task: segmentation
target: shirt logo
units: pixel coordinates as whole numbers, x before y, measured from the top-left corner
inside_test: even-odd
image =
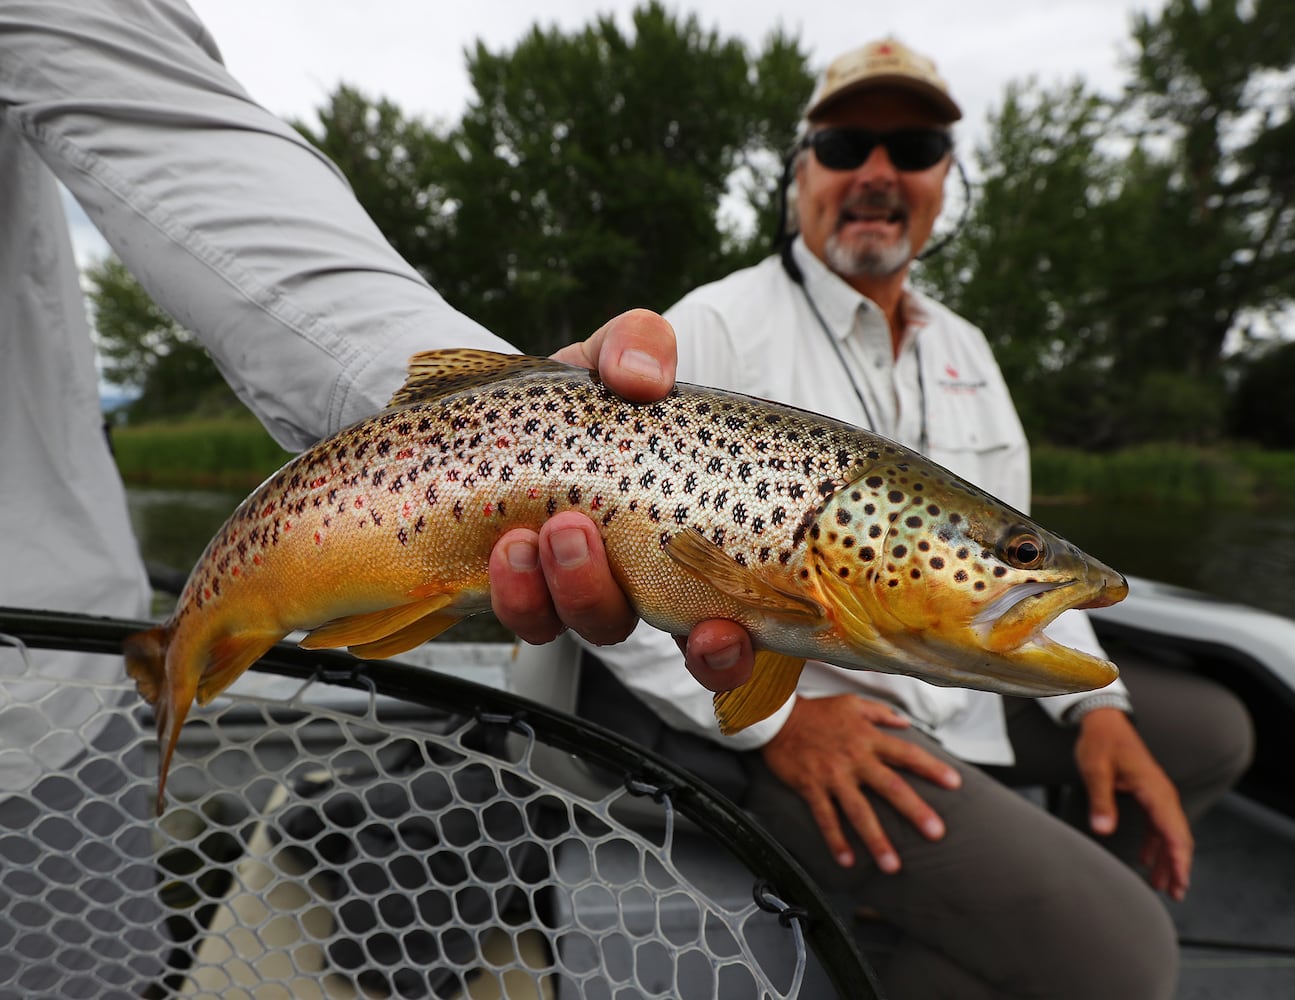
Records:
[[[983,378],[965,377],[951,363],[945,362],[942,375],[937,381],[941,390],[950,395],[962,395],[967,396],[974,395],[980,390],[986,387],[987,383]]]

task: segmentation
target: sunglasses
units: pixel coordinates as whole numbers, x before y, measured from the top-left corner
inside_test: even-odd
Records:
[[[935,129],[907,129],[884,132],[876,132],[859,128],[838,127],[819,130],[808,135],[802,140],[801,148],[812,148],[820,164],[828,169],[842,171],[856,169],[864,163],[878,145],[883,145],[891,162],[897,170],[905,172],[926,170],[936,165],[952,149],[952,139],[946,131]]]

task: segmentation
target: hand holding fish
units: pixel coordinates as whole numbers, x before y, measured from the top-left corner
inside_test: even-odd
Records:
[[[863,788],[883,798],[932,841],[944,836],[943,821],[898,772],[904,770],[952,790],[962,783],[957,771],[916,745],[886,734],[884,728],[906,728],[909,722],[887,705],[851,694],[820,698],[797,698],[786,724],[763,749],[763,758],[772,772],[804,799],[809,806],[835,860],[844,867],[852,867],[856,860],[842,829],[841,815],[848,820],[883,872],[895,873],[902,864]]]
[[[1174,785],[1152,756],[1126,714],[1118,709],[1097,709],[1084,716],[1075,750],[1077,764],[1089,797],[1091,827],[1097,834],[1111,834],[1118,824],[1115,792],[1126,792],[1134,797],[1146,813],[1147,830],[1140,861],[1148,868],[1150,885],[1180,901],[1186,897],[1195,842]]]
[[[550,641],[567,628],[600,645],[624,640],[639,619],[611,572],[601,537],[590,518],[575,512],[561,513],[536,530],[525,526],[503,534],[492,552],[490,566],[492,609],[501,623],[527,642],[539,644]],[[635,402],[653,402],[662,398],[674,387],[676,356],[674,335],[668,323],[656,313],[638,308],[615,317],[586,340],[559,350],[553,358],[598,371],[603,383],[625,399]],[[698,624],[686,644],[680,643],[690,668],[711,691],[731,688],[748,679],[753,658],[749,636],[739,625],[721,619]]]

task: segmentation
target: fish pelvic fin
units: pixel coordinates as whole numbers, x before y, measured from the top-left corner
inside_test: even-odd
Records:
[[[772,615],[810,623],[820,622],[826,618],[824,608],[817,601],[779,586],[752,569],[740,564],[720,547],[709,540],[696,527],[674,534],[666,544],[667,555],[678,565],[722,593],[738,601],[763,615]]]
[[[458,616],[436,614],[452,601],[454,594],[443,592],[417,598],[413,601],[365,613],[342,617],[326,623],[311,631],[299,644],[302,648],[313,649],[348,647],[356,655],[371,658],[382,658],[406,651],[447,629],[459,620]]]
[[[714,697],[714,709],[721,733],[731,735],[767,718],[780,708],[794,694],[806,660],[802,658],[768,651],[760,651],[755,654],[755,661],[751,677],[746,683],[732,690],[718,693]]]
[[[545,358],[505,354],[473,349],[459,348],[416,353],[408,362],[406,383],[390,398],[388,409],[429,401],[453,392],[493,383],[507,377],[527,372],[570,372],[574,366]]]

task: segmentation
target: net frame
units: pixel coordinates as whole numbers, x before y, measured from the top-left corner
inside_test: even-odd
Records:
[[[420,668],[279,644],[255,670],[300,682],[290,698],[236,695],[199,711],[185,728],[171,782],[181,800],[157,826],[172,851],[201,846],[206,876],[228,867],[230,884],[214,892],[193,872],[171,875],[201,899],[209,920],[202,945],[225,950],[204,958],[193,951],[190,969],[160,977],[159,995],[246,996],[348,995],[328,985],[339,964],[338,946],[356,937],[355,919],[340,932],[311,930],[309,916],[350,906],[380,926],[342,976],[356,995],[470,996],[483,979],[497,981],[500,996],[683,996],[680,961],[711,964],[711,996],[799,996],[810,952],[838,996],[865,999],[880,996],[875,978],[849,932],[803,869],[731,802],[673,764],[597,725],[500,690]],[[511,817],[566,813],[553,842],[568,845],[574,830],[592,848],[588,855],[547,849],[539,875],[518,858],[540,830],[540,819],[523,818],[523,834],[503,836],[477,813],[478,841],[465,840],[487,861],[468,863],[458,886],[436,885],[455,915],[432,947],[437,974],[400,980],[394,970],[420,964],[399,931],[404,926],[358,889],[339,904],[309,871],[292,871],[292,859],[303,854],[320,868],[320,839],[293,854],[291,819],[345,834],[327,803],[365,799],[377,787],[409,789],[444,772],[447,755],[458,760],[450,774],[476,774],[490,803],[513,803]],[[0,633],[27,647],[118,654],[123,638],[149,623],[0,608]],[[298,760],[261,770],[290,780],[220,783],[236,756],[261,754],[255,733],[270,726],[322,724],[346,733],[342,753],[313,762],[306,738],[293,738]],[[751,899],[740,908],[717,898],[673,862],[683,840],[697,832],[753,875]],[[621,779],[599,800],[554,783],[536,773],[530,758],[539,745],[571,754],[594,769]],[[796,957],[789,981],[762,966],[764,945],[749,942],[771,924],[786,932]],[[286,905],[296,915],[295,946],[274,951],[253,939],[266,937]],[[698,937],[673,940],[663,914],[673,904],[696,907]],[[631,877],[608,876],[599,866],[599,846],[629,844]],[[311,696],[332,688],[361,691],[365,707],[361,712],[322,707]],[[652,801],[660,811],[654,831],[625,819],[622,807],[629,800]],[[262,980],[268,993],[202,971],[250,961],[251,981]],[[549,966],[524,956],[521,937],[538,931],[549,944]],[[129,697],[125,703],[142,742],[152,744],[150,712]],[[650,934],[629,925],[627,902],[634,899],[656,915]],[[485,887],[494,891],[486,926],[455,899],[482,898]],[[555,916],[537,917],[537,893],[550,890],[567,901]],[[461,808],[441,791],[411,811],[423,815]],[[432,723],[425,728],[383,713],[393,705],[413,706]],[[404,786],[395,777],[392,760],[397,748],[418,758]],[[386,965],[370,944],[378,936],[404,956]],[[562,965],[565,946],[579,938],[585,966]],[[148,766],[133,777],[145,802],[156,776]],[[131,692],[126,680],[97,686],[109,700]],[[218,735],[216,751],[191,748],[203,732]],[[384,813],[362,808],[366,828],[381,828]],[[674,961],[674,978],[653,976],[652,966]],[[377,776],[367,786],[355,776],[376,763]],[[581,916],[580,894],[603,903]],[[407,811],[390,813],[390,826],[398,832]],[[188,792],[198,776],[216,790]],[[184,834],[184,819],[194,819],[203,833]],[[509,908],[520,891],[528,917]],[[378,877],[390,883],[401,878],[390,866]],[[560,872],[573,856],[583,873]],[[246,744],[229,735],[240,725],[247,733]],[[503,956],[488,957],[503,933]],[[418,856],[418,844],[405,843],[405,855]],[[453,837],[442,824],[436,836]]]

